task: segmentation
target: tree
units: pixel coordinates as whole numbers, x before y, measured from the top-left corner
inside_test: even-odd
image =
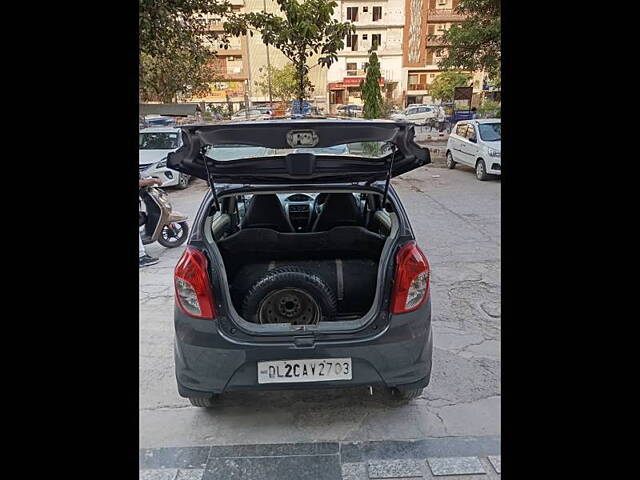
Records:
[[[274,45],[292,62],[296,73],[296,96],[301,103],[307,95],[309,86],[307,58],[319,54],[317,65],[328,67],[337,60],[337,52],[343,48],[345,36],[356,30],[349,22],[339,22],[331,17],[337,5],[337,1],[315,0],[277,0],[282,16],[264,12],[253,12],[236,15],[225,24],[225,31],[236,36],[249,34],[253,36],[253,30],[258,31],[266,45]]]
[[[298,86],[295,67],[291,64],[288,64],[282,68],[270,67],[272,95],[286,104],[292,100],[296,94]],[[267,95],[269,91],[268,76],[269,72],[265,72],[255,84],[261,94]],[[311,87],[311,83],[308,81],[307,92]]]
[[[380,118],[382,113],[383,101],[379,86],[380,74],[380,64],[377,55],[374,50],[370,55],[366,68],[366,78],[361,84],[362,97],[364,102],[363,115],[366,119]]]
[[[434,99],[438,99],[442,101],[453,101],[455,87],[468,86],[472,77],[470,74],[451,71],[446,71],[437,76],[431,85],[431,95]]]
[[[215,78],[214,71],[210,65],[214,57],[209,45],[215,40],[226,48],[228,41],[227,37],[208,30],[207,16],[223,16],[231,13],[231,5],[225,0],[139,0],[139,47],[140,51],[139,80],[141,100],[173,101],[178,93],[194,94],[208,90],[208,86]]]
[[[444,43],[448,45],[447,52],[439,64],[440,68],[446,70],[459,69],[473,71],[483,70],[487,72],[493,84],[498,86],[500,82],[501,62],[501,0],[460,0],[457,12],[469,16],[459,24],[452,26],[443,36]]]

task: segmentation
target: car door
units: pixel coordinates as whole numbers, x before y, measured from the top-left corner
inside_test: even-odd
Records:
[[[468,125],[467,123],[458,123],[455,128],[454,132],[452,132],[449,138],[450,148],[454,161],[458,163],[467,163],[464,155],[463,145],[466,140],[465,137]]]
[[[478,135],[477,128],[472,124],[468,124],[465,132],[465,136],[463,141],[461,145],[461,149],[465,164],[475,167],[475,162],[478,157]]]
[[[407,109],[406,114],[406,120],[411,123],[416,123],[417,119],[417,114],[418,108],[414,107]]]

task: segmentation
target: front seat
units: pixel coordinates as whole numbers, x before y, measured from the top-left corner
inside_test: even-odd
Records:
[[[266,228],[275,230],[279,232],[289,233],[294,231],[286,215],[283,207],[277,195],[275,194],[256,194],[251,199],[241,223],[241,228]]]
[[[312,229],[313,232],[320,231],[326,231],[337,226],[357,226],[361,225],[362,214],[356,199],[352,193],[330,193],[327,198],[320,213],[318,215]]]

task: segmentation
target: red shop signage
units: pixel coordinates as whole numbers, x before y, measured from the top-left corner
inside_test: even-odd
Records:
[[[365,77],[344,77],[343,82],[344,86],[359,86],[361,82],[365,80]],[[384,78],[380,77],[379,81],[379,85],[382,86],[384,85]]]

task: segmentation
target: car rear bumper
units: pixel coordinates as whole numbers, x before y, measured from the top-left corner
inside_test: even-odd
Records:
[[[379,385],[406,388],[426,387],[431,375],[432,351],[431,306],[429,299],[421,308],[414,312],[391,316],[388,328],[370,340],[355,342],[316,343],[313,347],[298,348],[294,344],[266,345],[251,345],[235,343],[219,333],[216,321],[194,319],[175,308],[175,357],[176,375],[179,393],[184,397],[195,397],[230,391],[257,390],[337,388],[359,386]],[[352,358],[353,379],[321,382],[276,384],[257,384],[257,365],[258,361],[345,357]]]

